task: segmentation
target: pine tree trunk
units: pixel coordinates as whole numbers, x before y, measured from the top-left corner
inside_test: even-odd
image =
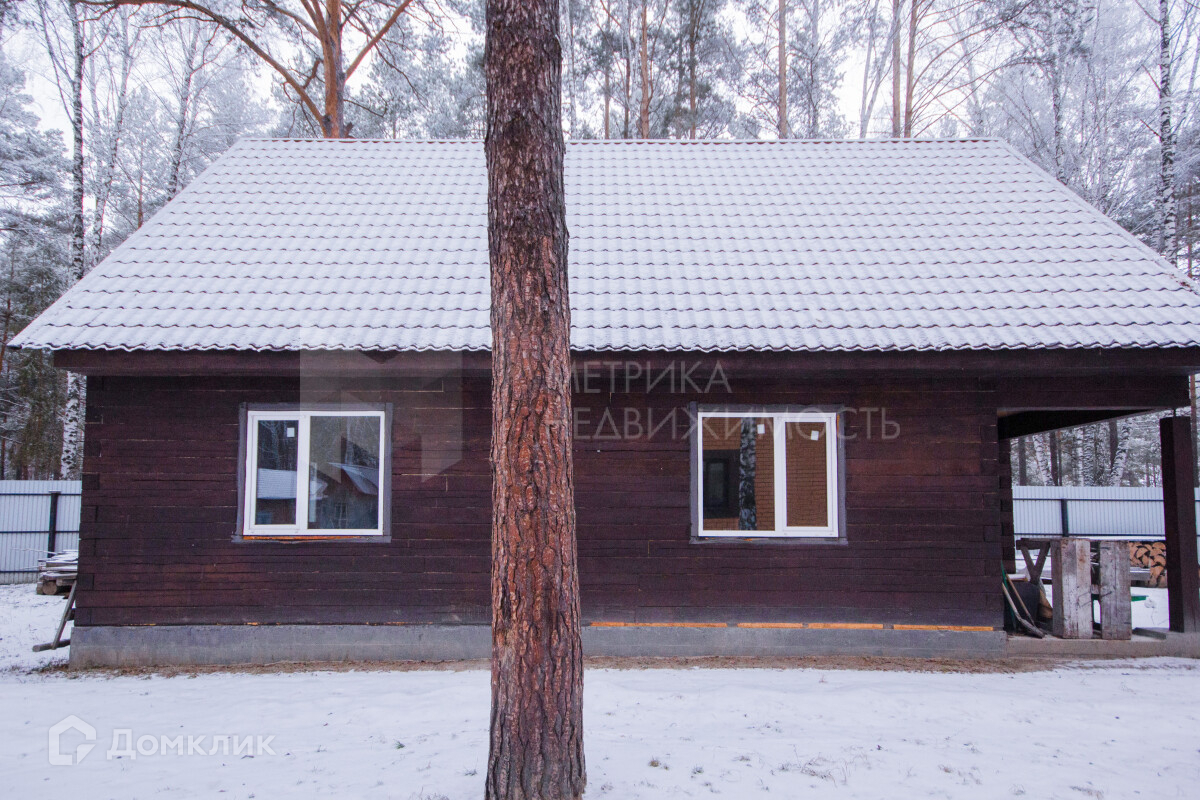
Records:
[[[651,95],[650,64],[648,50],[648,0],[643,0],[641,9],[639,61],[640,67],[640,88],[638,134],[639,138],[644,139],[650,138],[650,111]]]
[[[916,42],[920,10],[919,5],[922,0],[910,0],[910,11],[907,50],[906,78],[904,124],[903,136],[910,139],[913,135],[916,70]]]
[[[623,45],[625,65],[624,74],[624,94],[622,139],[631,139],[632,78],[633,62],[633,47],[632,10],[633,0],[626,0],[624,7],[625,12],[623,36]]]
[[[689,100],[689,138],[693,140],[697,139],[697,65],[697,47],[700,34],[700,26],[702,21],[703,7],[701,3],[693,2],[690,8],[690,21],[688,39],[688,64],[687,68]]]
[[[324,116],[321,121],[323,137],[328,138],[347,138],[350,133],[344,117],[345,74],[343,60],[342,25],[343,27],[341,0],[326,0],[326,30],[322,38],[325,98]]]
[[[485,62],[487,93],[486,157],[488,170],[489,252],[491,266],[493,535],[492,542],[492,712],[486,795],[491,800],[558,800],[580,797],[586,785],[582,732],[583,684],[572,459],[567,251],[563,165],[565,150],[561,125],[561,52],[558,34],[558,0],[487,0]]]
[[[1159,95],[1160,139],[1159,234],[1158,238],[1159,252],[1174,265],[1177,247],[1176,236],[1176,206],[1174,168],[1175,148],[1175,136],[1172,123],[1171,52],[1170,4],[1168,0],[1159,0],[1160,47],[1159,52]]]
[[[893,0],[892,7],[893,16],[892,23],[892,51],[891,55],[892,75],[892,138],[901,138],[903,132],[902,125],[902,68],[901,57],[902,35],[901,17],[903,8],[903,0]]]
[[[83,100],[83,77],[85,56],[83,24],[85,11],[78,2],[71,1],[68,6],[71,15],[72,33],[72,72],[70,77],[72,141],[72,206],[69,285],[83,277],[86,266],[84,210]],[[66,399],[62,415],[63,421],[59,474],[64,479],[77,478],[81,471],[84,409],[86,390],[85,378],[82,374],[66,373]]]
[[[778,100],[777,135],[780,140],[788,138],[788,122],[787,63],[787,13],[786,0],[778,0],[778,88]]]

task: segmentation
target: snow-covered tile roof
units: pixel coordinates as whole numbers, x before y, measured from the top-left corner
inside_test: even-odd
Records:
[[[566,147],[573,347],[578,350],[920,350],[1192,346],[1200,344],[1200,294],[1150,250],[1001,142],[792,142],[574,142]],[[490,345],[485,161],[481,142],[245,141],[238,144],[15,339],[14,345],[31,348],[300,350],[305,349],[486,350]]]

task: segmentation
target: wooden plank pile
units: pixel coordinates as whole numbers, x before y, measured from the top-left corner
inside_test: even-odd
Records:
[[[76,580],[78,569],[78,550],[68,550],[38,560],[38,566],[37,593],[43,595],[55,595],[69,592]]]

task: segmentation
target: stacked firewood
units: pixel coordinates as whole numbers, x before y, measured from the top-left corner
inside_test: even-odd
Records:
[[[1157,542],[1130,542],[1130,549],[1131,566],[1149,570],[1149,577],[1146,582],[1146,586],[1153,588],[1163,588],[1167,586],[1165,543],[1161,541]]]
[[[78,550],[69,550],[38,560],[37,594],[52,595],[68,592],[76,579],[78,570]]]

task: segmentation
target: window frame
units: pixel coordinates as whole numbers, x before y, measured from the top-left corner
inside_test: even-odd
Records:
[[[241,404],[238,465],[239,493],[237,526],[234,541],[302,541],[326,540],[380,542],[390,542],[391,506],[391,451],[392,407],[390,403],[374,404]],[[334,417],[369,416],[380,418],[379,527],[372,529],[311,529],[307,527],[308,472],[311,456],[309,449],[312,417]],[[297,439],[297,456],[296,523],[281,525],[262,525],[254,523],[255,496],[257,480],[257,451],[258,421],[298,420]]]
[[[693,405],[692,466],[692,541],[697,543],[729,541],[804,542],[823,543],[844,542],[844,448],[842,432],[843,406],[709,406]],[[776,506],[776,528],[770,531],[704,530],[703,463],[703,426],[706,419],[768,417],[772,419],[774,495]],[[819,422],[825,424],[828,433],[826,444],[827,525],[821,527],[779,525],[787,519],[786,465],[786,423]]]

